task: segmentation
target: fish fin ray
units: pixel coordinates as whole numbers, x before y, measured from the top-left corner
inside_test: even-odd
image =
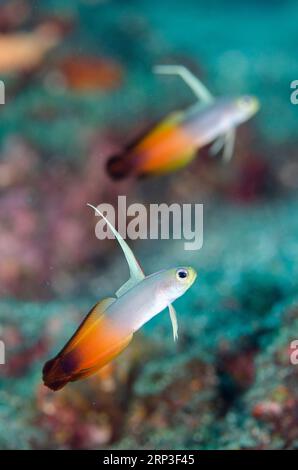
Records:
[[[220,136],[213,142],[210,148],[210,154],[213,156],[215,156],[221,151],[225,144],[225,140],[224,136]]]
[[[225,136],[224,150],[223,153],[223,159],[225,162],[229,162],[231,159],[233,155],[235,143],[236,132],[234,128],[233,128],[227,132]]]
[[[213,96],[204,84],[193,74],[185,67],[180,65],[158,65],[153,68],[153,72],[161,74],[172,74],[179,75],[191,89],[199,100],[200,100],[207,104],[211,103],[214,99]]]
[[[88,203],[87,205],[93,209],[94,209],[96,213],[100,215],[105,221],[109,227],[119,243],[124,253],[126,260],[128,264],[130,273],[130,277],[129,282],[131,283],[131,287],[138,284],[140,282],[146,277],[140,265],[134,255],[132,251],[128,245],[122,237],[108,220],[96,207]],[[117,291],[121,290],[121,288]]]
[[[222,157],[225,162],[226,162],[230,161],[233,154],[235,143],[236,132],[234,128],[232,128],[225,134],[218,137],[213,143],[210,149],[210,151],[211,155],[215,156],[217,154],[223,149]]]

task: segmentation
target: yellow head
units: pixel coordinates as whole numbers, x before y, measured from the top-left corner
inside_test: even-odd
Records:
[[[172,302],[179,297],[185,293],[191,286],[194,282],[197,276],[196,271],[191,267],[178,267],[167,270],[160,272],[160,287],[169,302]]]
[[[260,104],[258,99],[254,96],[249,95],[245,95],[236,99],[236,100],[235,104],[238,112],[243,119],[240,119],[244,121],[245,121],[257,113],[257,112],[260,108]]]

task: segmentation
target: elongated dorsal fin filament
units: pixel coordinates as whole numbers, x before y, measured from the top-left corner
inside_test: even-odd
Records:
[[[130,278],[116,293],[117,297],[120,297],[122,295],[145,278],[144,272],[141,267],[129,246],[115,228],[104,215],[100,212],[98,208],[88,203],[87,206],[91,207],[94,211],[104,219],[114,235],[118,241],[123,251],[129,267],[130,274]]]

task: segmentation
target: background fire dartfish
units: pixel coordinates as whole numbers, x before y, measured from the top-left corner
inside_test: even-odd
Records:
[[[126,176],[135,175],[143,176],[148,175],[156,175],[174,171],[188,164],[195,157],[198,150],[211,142],[215,141],[212,151],[217,152],[223,148],[223,155],[225,160],[230,160],[233,152],[236,127],[247,120],[259,110],[259,104],[257,98],[252,96],[246,96],[235,98],[223,98],[215,99],[202,83],[183,66],[173,66],[169,65],[155,67],[156,73],[176,74],[181,76],[199,99],[198,103],[185,111],[178,111],[171,114],[155,127],[134,142],[127,146],[121,154],[111,157],[107,164],[108,173],[117,180]]]

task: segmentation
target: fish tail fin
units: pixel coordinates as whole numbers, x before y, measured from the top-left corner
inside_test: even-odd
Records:
[[[88,377],[92,375],[107,364],[121,353],[128,345],[132,341],[133,333],[121,338],[120,335],[117,340],[108,338],[104,347],[102,348],[98,347],[98,359],[97,359],[89,365],[85,365],[88,356],[84,356],[84,351],[79,348],[76,348],[72,351],[68,353],[60,353],[54,358],[48,361],[43,368],[43,384],[55,392],[61,389],[70,382],[74,382]]]
[[[59,359],[60,358],[56,357],[46,362],[43,368],[43,379],[44,385],[45,385],[52,390],[55,391],[62,389],[68,382],[69,380],[61,374],[61,369],[59,372]]]
[[[109,158],[106,165],[106,169],[108,174],[112,179],[117,180],[123,179],[131,175],[133,169],[129,156],[125,153],[121,154],[115,155]]]

